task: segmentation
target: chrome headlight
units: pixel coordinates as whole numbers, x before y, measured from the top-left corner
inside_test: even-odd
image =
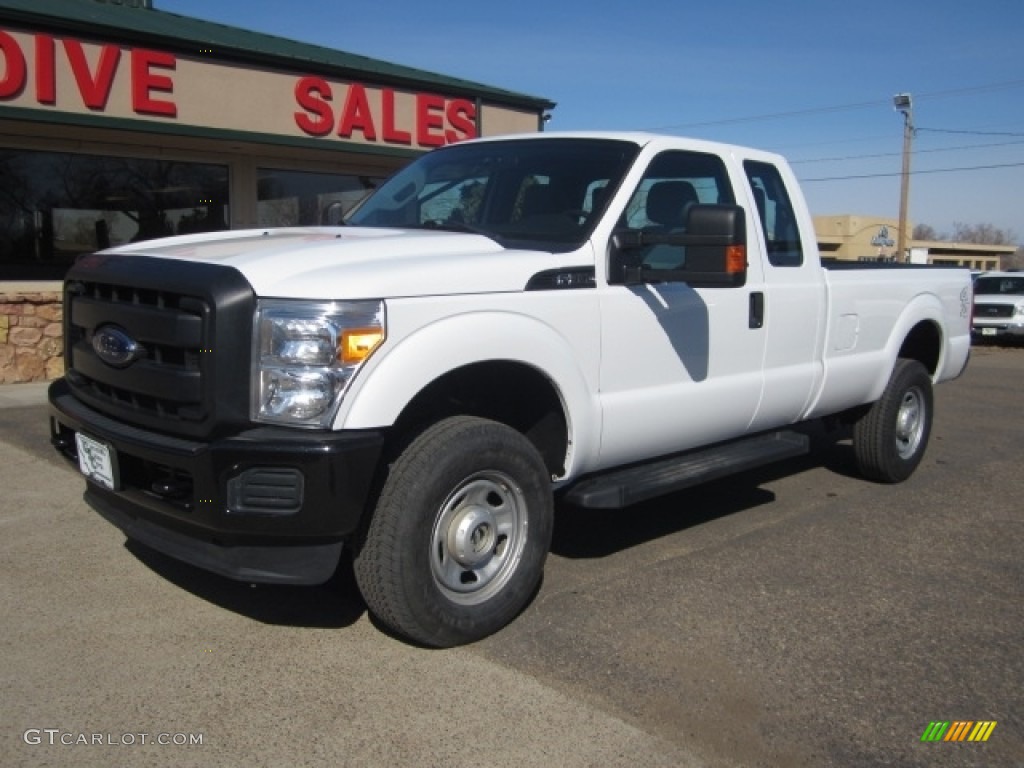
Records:
[[[350,382],[362,364],[385,338],[385,317],[383,301],[323,302],[273,299],[259,301],[255,321],[251,417],[256,421],[315,427],[328,427]]]

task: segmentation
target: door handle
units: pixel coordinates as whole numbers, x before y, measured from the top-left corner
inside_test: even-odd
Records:
[[[750,294],[749,299],[749,318],[748,320],[749,328],[756,329],[763,327],[764,321],[764,292],[756,291]]]

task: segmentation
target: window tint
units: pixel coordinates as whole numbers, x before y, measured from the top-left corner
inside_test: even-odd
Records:
[[[768,258],[771,265],[779,267],[791,267],[803,265],[802,248],[795,216],[785,185],[776,167],[768,163],[752,161],[745,161],[744,166],[752,191],[765,240]]]
[[[608,192],[616,188],[638,150],[635,144],[617,141],[535,138],[513,141],[455,144],[426,154],[388,180],[370,199],[350,216],[349,223],[359,226],[417,227],[479,232],[513,248],[518,244],[563,251],[578,247],[589,235],[607,204]]]
[[[974,283],[974,295],[1024,295],[1024,276],[1018,277],[996,276],[980,276]]]

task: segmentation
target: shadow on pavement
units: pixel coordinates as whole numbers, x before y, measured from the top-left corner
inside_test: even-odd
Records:
[[[344,553],[334,575],[325,584],[314,586],[298,586],[253,584],[238,582],[175,560],[130,538],[124,545],[140,562],[165,579],[202,599],[236,613],[270,625],[323,628],[340,628],[352,625],[362,616],[366,609],[355,582],[350,559]]]
[[[838,476],[860,478],[850,440],[850,429],[827,430],[821,423],[808,423],[795,429],[811,438],[810,454],[769,465],[617,510],[585,509],[562,502],[558,503],[551,551],[558,556],[584,559],[605,557],[662,537],[696,527],[722,517],[774,502],[774,494],[760,487],[781,478],[822,467]]]

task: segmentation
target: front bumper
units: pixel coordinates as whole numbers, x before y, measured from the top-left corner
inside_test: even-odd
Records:
[[[69,461],[79,464],[75,434],[81,432],[109,449],[114,481],[113,490],[92,479],[87,480],[84,500],[128,536],[172,557],[237,580],[267,583],[316,584],[328,580],[336,568],[343,542],[355,532],[369,500],[384,437],[381,431],[326,432],[262,426],[208,443],[172,437],[120,423],[80,403],[63,380],[57,380],[49,389],[52,443]]]
[[[977,339],[992,338],[1003,338],[1007,337],[1020,338],[1024,338],[1024,322],[1014,321],[1008,319],[1002,322],[986,321],[988,322],[973,322],[971,329],[972,337]]]

